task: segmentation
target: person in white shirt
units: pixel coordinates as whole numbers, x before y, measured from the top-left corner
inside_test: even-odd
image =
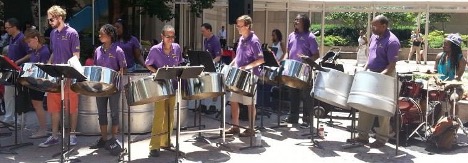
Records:
[[[275,55],[276,60],[280,60],[282,55],[284,54],[285,46],[283,42],[282,41],[282,34],[279,29],[274,29],[272,32],[272,47],[276,48]]]
[[[221,29],[218,34],[218,35],[220,39],[221,46],[224,50],[226,48],[227,40],[226,31],[224,26],[223,25]]]

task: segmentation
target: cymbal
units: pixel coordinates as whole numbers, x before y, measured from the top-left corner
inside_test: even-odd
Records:
[[[425,76],[445,76],[443,74],[433,73],[419,72],[412,72],[416,75]]]
[[[468,82],[466,81],[462,81],[452,80],[450,81],[442,81],[441,83],[448,85],[459,85],[468,84]]]

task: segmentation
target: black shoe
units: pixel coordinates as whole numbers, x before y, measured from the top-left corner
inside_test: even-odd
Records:
[[[300,128],[302,128],[306,129],[310,127],[310,124],[306,122],[304,122],[300,124]]]
[[[108,151],[112,154],[110,155],[118,156],[123,150],[120,142],[115,138],[112,138],[107,141],[106,140],[106,144],[105,146]]]
[[[298,118],[295,118],[289,117],[284,119],[281,121],[284,123],[298,124]]]
[[[160,155],[160,149],[153,149],[155,150],[150,150],[149,157],[159,157]]]
[[[98,139],[94,145],[90,146],[90,149],[93,149],[104,148],[106,144],[106,141],[102,139],[102,137]]]
[[[217,113],[217,111],[216,106],[212,105],[210,105],[208,110],[206,112],[207,115],[209,115]]]

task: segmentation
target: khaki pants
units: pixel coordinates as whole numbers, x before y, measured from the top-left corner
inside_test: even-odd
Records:
[[[390,121],[391,117],[380,116],[371,114],[361,111],[359,111],[359,115],[357,129],[359,134],[358,135],[359,139],[364,140],[368,140],[369,138],[369,134],[368,134],[372,127],[373,126],[375,117],[377,117],[379,123],[379,127],[376,131],[376,140],[380,142],[386,143],[388,141],[391,125],[390,126]],[[395,77],[395,72],[388,76],[392,76]]]
[[[156,102],[155,105],[154,113],[153,124],[151,135],[150,145],[149,146],[150,150],[160,149],[162,147],[169,147],[170,145],[167,134],[172,134],[174,117],[175,97],[171,97],[168,99]],[[168,106],[169,108],[169,114],[167,111]],[[169,121],[168,118],[168,113],[169,115]],[[168,122],[169,124],[169,129],[168,126]]]

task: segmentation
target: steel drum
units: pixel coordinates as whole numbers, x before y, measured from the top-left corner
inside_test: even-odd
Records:
[[[256,89],[257,84],[257,80],[256,76],[251,73],[251,72],[234,67],[231,67],[227,76],[226,75],[225,83],[226,89],[232,92],[238,93],[247,96],[251,97],[254,96]]]
[[[98,66],[84,66],[84,74],[87,78],[87,80],[82,82],[78,82],[74,81],[71,86],[71,89],[75,92],[84,95],[90,96],[103,97],[111,95],[117,92],[119,88],[119,76],[118,72],[113,70],[109,68]]]
[[[126,87],[126,91],[127,101],[130,106],[143,105],[141,104],[153,103],[160,100],[163,100],[175,95],[175,92],[173,88],[173,83],[169,80],[154,80],[154,76],[149,76],[134,80],[124,87]]]
[[[366,71],[361,71],[356,73],[354,79],[348,98],[347,102],[349,106],[361,111],[372,114],[376,115],[389,117],[394,115],[396,110],[396,103],[395,99],[396,93],[395,82],[395,78],[378,73]]]
[[[195,78],[185,79],[182,82],[182,98],[185,100],[199,100],[201,99],[217,97],[223,95],[224,93],[222,78],[222,74],[218,73],[203,73],[199,78]]]
[[[278,76],[278,80],[283,84],[290,87],[300,89],[309,87],[312,77],[311,71],[312,73],[312,68],[308,65],[304,63],[295,60],[287,59],[289,60],[284,60],[280,62],[280,67]]]
[[[43,71],[33,63],[24,63],[20,77],[18,78],[18,82],[24,86],[25,86],[32,89],[44,92],[52,92],[56,93],[60,92],[60,85],[59,80],[49,75],[45,72]]]
[[[279,68],[277,67],[264,66],[259,77],[259,80],[265,82],[263,83],[272,84],[276,85],[278,83],[277,79],[278,73]]]
[[[343,73],[343,72],[328,68],[324,68],[325,71],[319,71],[316,77],[313,90],[310,94],[315,96],[314,98],[334,106],[339,107],[343,109],[349,109],[347,103],[348,97],[353,81],[353,76]]]

